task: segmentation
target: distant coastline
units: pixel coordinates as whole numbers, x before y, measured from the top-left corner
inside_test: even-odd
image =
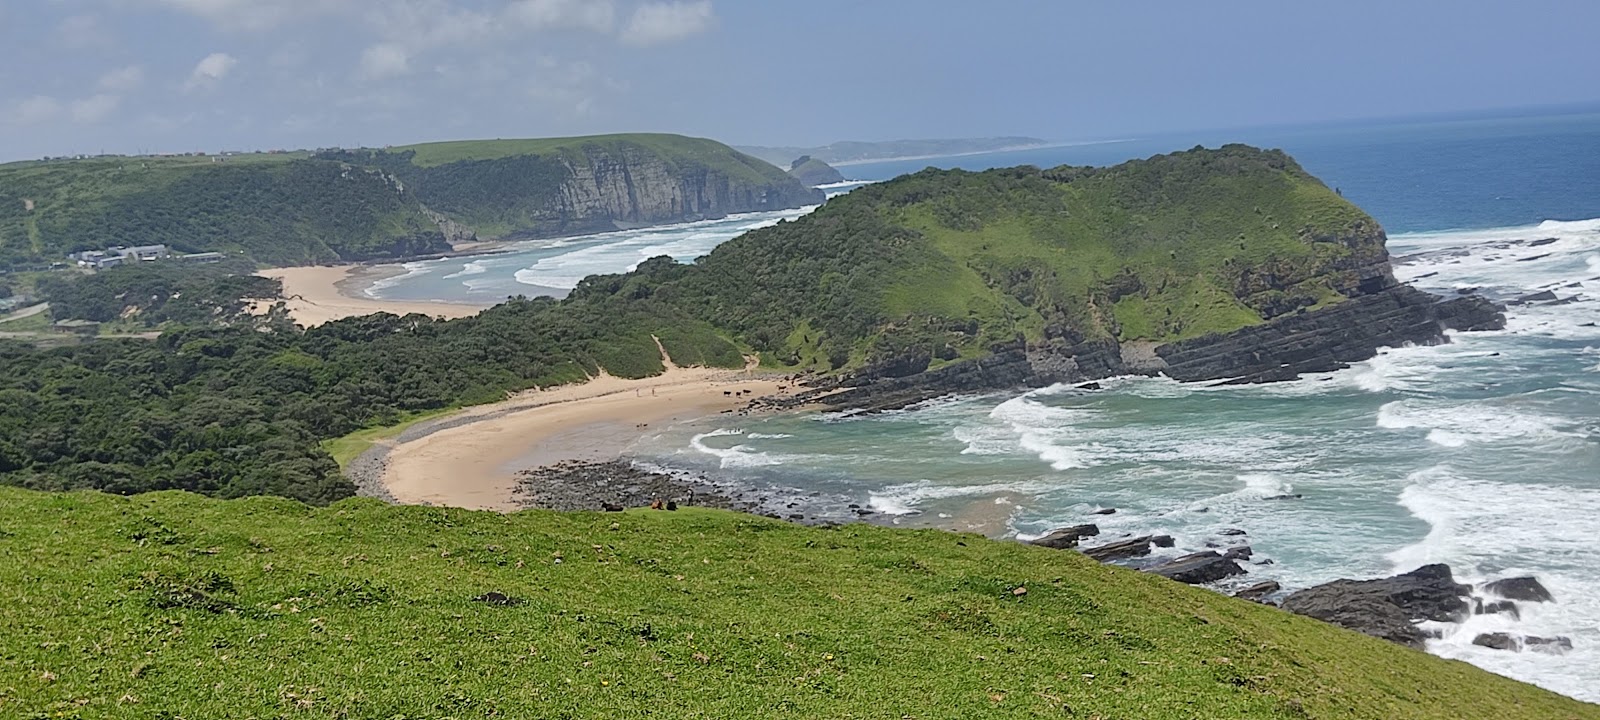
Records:
[[[1045,149],[1101,145],[1131,142],[1136,138],[1122,138],[1111,140],[1076,142],[1028,144],[964,152],[860,159],[831,162],[833,166],[840,167],[889,162],[938,159],[943,158],[966,157],[1011,152]]]

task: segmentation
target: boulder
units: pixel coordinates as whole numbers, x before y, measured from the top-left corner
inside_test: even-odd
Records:
[[[1493,581],[1484,585],[1482,590],[1506,599],[1533,602],[1554,602],[1554,597],[1538,580],[1532,577],[1516,577]]]
[[[1265,598],[1280,591],[1281,587],[1278,582],[1269,580],[1253,584],[1234,593],[1234,597],[1259,602],[1263,602]]]
[[[1281,604],[1284,609],[1419,649],[1423,647],[1424,634],[1413,624],[1425,620],[1456,622],[1470,609],[1466,599],[1471,586],[1456,583],[1448,566],[1436,563],[1390,578],[1361,581],[1342,579],[1293,593]]]
[[[1118,511],[1114,508],[1100,508],[1091,512],[1090,514],[1095,515],[1110,515],[1115,513]]]
[[[1245,574],[1245,570],[1230,559],[1217,553],[1208,551],[1187,555],[1146,568],[1144,571],[1184,583],[1195,585],[1215,582],[1228,577]]]
[[[1031,541],[1029,544],[1056,549],[1065,549],[1076,548],[1081,540],[1086,537],[1096,536],[1100,532],[1098,527],[1093,524],[1084,524],[1056,529],[1044,536]]]
[[[1104,562],[1141,556],[1149,555],[1152,537],[1148,536],[1142,536],[1081,550],[1085,555],[1098,561]]]
[[[1234,528],[1228,528],[1219,532],[1219,535],[1224,536],[1229,536],[1234,537],[1247,535],[1245,530]]]
[[[1524,636],[1522,640],[1524,648],[1531,651],[1555,654],[1562,654],[1574,648],[1572,641],[1569,637],[1560,636],[1548,638],[1531,636]]]
[[[1155,547],[1166,548],[1171,548],[1175,546],[1175,541],[1173,537],[1168,535],[1160,535],[1152,537],[1151,542]]]
[[[1507,633],[1497,632],[1495,633],[1485,633],[1477,635],[1472,642],[1473,645],[1499,650],[1514,651],[1520,651],[1521,645],[1515,637]]]
[[[1253,550],[1249,545],[1231,548],[1224,552],[1223,557],[1229,560],[1249,560],[1253,555]]]
[[[1473,615],[1502,614],[1508,615],[1515,619],[1520,620],[1520,611],[1515,602],[1507,600],[1491,601],[1486,601],[1481,598],[1475,598],[1473,602]]]

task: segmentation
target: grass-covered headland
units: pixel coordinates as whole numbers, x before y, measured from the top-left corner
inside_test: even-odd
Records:
[[[907,531],[860,525],[821,530],[723,511],[499,514],[349,500],[319,509],[276,497],[220,501],[178,492],[119,497],[96,493],[53,494],[0,487],[0,718],[1015,718],[1600,718],[1600,709],[1478,670],[1287,613],[1057,551],[936,531]]]

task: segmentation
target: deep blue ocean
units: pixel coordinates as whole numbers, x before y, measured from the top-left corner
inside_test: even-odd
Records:
[[[1558,301],[1514,305],[1505,332],[1458,334],[1448,346],[1392,349],[1347,370],[1266,386],[1205,387],[1155,378],[1115,379],[1100,393],[1061,388],[939,401],[926,407],[866,418],[811,414],[713,418],[666,429],[631,448],[638,463],[699,473],[789,499],[817,514],[862,504],[895,524],[971,529],[998,537],[1032,537],[1062,525],[1096,520],[1107,535],[1167,533],[1179,541],[1169,555],[1234,542],[1219,531],[1242,528],[1255,553],[1244,581],[1275,579],[1292,589],[1343,577],[1375,577],[1444,561],[1466,582],[1533,573],[1553,591],[1558,603],[1524,606],[1520,621],[1492,614],[1445,627],[1429,650],[1591,701],[1600,697],[1600,358],[1600,111],[1425,119],[1194,133],[950,158],[841,166],[850,178],[876,182],[926,167],[1102,165],[1196,146],[1240,142],[1285,149],[1307,169],[1379,219],[1388,231],[1398,277],[1444,295],[1469,287],[1504,302],[1548,290]],[[516,293],[561,292],[587,273],[622,271],[658,253],[689,260],[744,230],[800,214],[789,212],[528,244],[502,255],[416,263],[370,292],[385,297],[481,301]],[[1477,632],[1570,637],[1575,649],[1564,655],[1489,650],[1470,644]],[[1115,515],[1089,516],[1100,507],[1117,507]]]

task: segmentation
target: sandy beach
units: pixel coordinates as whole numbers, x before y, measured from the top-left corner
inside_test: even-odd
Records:
[[[343,265],[281,268],[260,271],[259,276],[281,280],[287,309],[294,321],[310,328],[340,318],[387,312],[399,315],[417,313],[435,317],[454,318],[475,315],[486,307],[466,304],[385,300],[358,296],[354,288],[376,278],[372,274],[386,271],[368,266]]]
[[[568,461],[614,460],[641,435],[658,430],[661,426],[742,408],[753,398],[779,394],[787,383],[777,376],[736,370],[669,367],[663,375],[633,381],[604,375],[584,383],[526,392],[503,402],[471,408],[409,430],[380,450],[385,456],[378,470],[383,488],[395,502],[507,511],[519,509],[513,498],[518,471]]]

